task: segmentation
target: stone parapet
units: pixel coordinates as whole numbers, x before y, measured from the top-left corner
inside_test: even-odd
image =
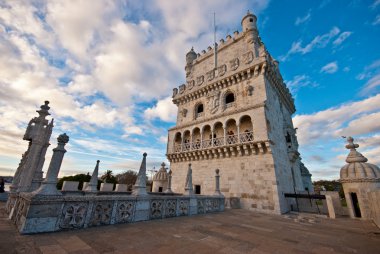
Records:
[[[201,214],[224,211],[224,196],[205,196],[195,195],[191,196],[175,195],[157,195],[135,196],[123,193],[108,195],[97,194],[78,191],[78,195],[69,194],[58,196],[33,195],[32,193],[21,193],[15,205],[15,212],[11,218],[16,225],[21,234],[30,234],[93,227],[97,226],[136,222],[157,219],[162,219],[181,216],[189,216],[197,214]]]

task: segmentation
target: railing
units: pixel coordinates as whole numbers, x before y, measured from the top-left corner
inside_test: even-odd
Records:
[[[252,142],[254,140],[253,136],[253,132],[243,132],[245,133],[241,133],[240,136],[240,141],[241,143],[245,143]]]
[[[198,118],[203,117],[204,113],[202,112],[196,114],[196,118]]]
[[[235,102],[230,102],[232,103],[226,103],[226,108],[228,108],[233,107],[234,103]]]
[[[212,147],[212,140],[203,140],[202,143],[202,148],[205,148]]]
[[[189,142],[181,144],[175,144],[174,147],[174,152],[177,153],[185,151],[197,150],[204,149],[212,147],[217,147],[225,145],[231,145],[241,143],[249,143],[254,141],[254,139],[253,132],[245,132],[238,135],[227,135],[226,138],[226,142],[224,142],[224,137],[214,138],[211,140],[204,140],[200,141],[198,140],[193,142]]]
[[[219,137],[221,138],[214,138],[213,141],[213,146],[215,147],[224,145],[224,137]]]
[[[238,143],[238,135],[228,135],[226,139],[226,143],[229,144],[234,144]]]

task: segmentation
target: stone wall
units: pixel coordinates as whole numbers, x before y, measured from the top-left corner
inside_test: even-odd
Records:
[[[224,210],[224,196],[202,196],[196,195],[192,196],[174,195],[149,195],[138,197],[130,195],[109,194],[90,194],[78,191],[77,193],[70,193],[69,195],[57,196],[51,196],[35,195],[32,193],[22,193],[17,200],[15,207],[15,211],[12,215],[11,219],[16,225],[20,233],[24,234],[28,234],[84,228],[105,225],[136,222],[157,219],[162,219],[181,216],[188,216],[213,212],[219,212]]]
[[[376,191],[369,192],[369,199],[370,205],[371,217],[375,224],[380,228],[380,190],[376,190]]]
[[[215,189],[214,171],[216,168],[220,169],[220,189],[226,199],[233,198],[239,198],[240,202],[241,208],[269,213],[275,213],[279,214],[286,211],[280,209],[279,205],[279,199],[276,179],[274,173],[274,168],[273,159],[271,154],[256,155],[236,157],[234,159],[228,158],[222,158],[205,160],[193,161],[191,166],[193,171],[192,176],[193,185],[201,185],[201,194],[209,195],[214,193]],[[173,183],[172,188],[174,192],[179,192],[184,189],[186,175],[188,166],[188,161],[172,164],[173,178]],[[283,199],[282,195],[280,198]]]

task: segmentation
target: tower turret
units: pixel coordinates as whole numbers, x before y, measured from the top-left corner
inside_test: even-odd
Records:
[[[258,40],[258,33],[257,26],[256,21],[257,23],[257,17],[253,14],[248,11],[246,15],[243,17],[241,22],[243,33],[245,33],[246,38],[246,42],[250,43],[257,42]]]
[[[193,48],[193,46],[190,51],[186,54],[186,64],[185,69],[186,73],[186,77],[190,75],[193,63],[193,62],[197,57],[197,55]]]

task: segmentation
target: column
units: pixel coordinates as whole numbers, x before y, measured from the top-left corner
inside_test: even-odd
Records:
[[[237,131],[238,139],[238,143],[241,143],[240,138],[240,125],[241,124],[237,125]]]
[[[220,182],[219,169],[216,169],[215,172],[216,173],[215,178],[215,191],[214,195],[219,196],[223,194],[220,191]]]
[[[226,127],[223,127],[224,133],[224,145],[226,145],[227,144],[226,139],[227,141],[226,131]]]
[[[64,155],[66,151],[64,147],[69,140],[69,135],[68,137],[65,133],[60,135],[57,139],[58,143],[57,147],[53,149],[53,154],[46,176],[45,180],[42,183],[39,189],[34,192],[35,194],[42,195],[62,195],[60,191],[58,191],[56,187],[58,174],[63,160]]]
[[[166,190],[165,193],[173,193],[171,189],[172,172],[173,171],[169,170],[168,175],[168,185]]]
[[[191,195],[190,196],[194,194],[193,190],[192,179],[192,174],[191,163],[189,163],[188,166],[188,170],[186,179],[185,188],[185,193],[183,194],[187,195]]]

